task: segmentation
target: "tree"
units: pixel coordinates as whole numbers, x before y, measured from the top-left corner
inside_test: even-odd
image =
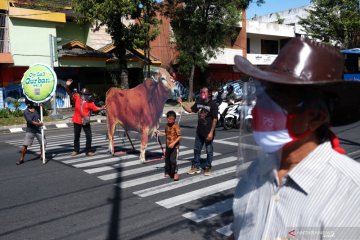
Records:
[[[304,29],[307,35],[313,39],[317,39],[323,42],[336,45],[336,46],[344,48],[352,48],[360,46],[360,17],[359,0],[312,0],[313,6],[308,10],[309,16],[306,18],[301,18],[299,23]]]
[[[237,27],[241,19],[241,10],[246,9],[252,0],[169,0],[164,3],[164,14],[169,17],[178,49],[180,53],[179,60],[179,72],[183,74],[189,78],[189,100],[192,101],[193,85],[193,79],[195,67],[202,69],[206,66],[207,60],[214,56],[219,50],[225,46],[226,37],[234,38],[238,33]],[[265,0],[257,0],[256,3],[261,4]]]
[[[116,47],[115,50],[115,54],[119,61],[119,69],[121,73],[121,88],[129,88],[128,78],[126,73],[127,63],[125,56],[127,48],[141,48],[145,50],[144,52],[149,53],[149,41],[154,40],[159,33],[158,26],[159,22],[156,17],[156,11],[158,11],[158,4],[156,0],[73,0],[73,6],[76,13],[78,13],[77,19],[81,22],[89,22],[95,25],[95,29],[99,29],[101,26],[106,25],[108,33],[110,34]]]

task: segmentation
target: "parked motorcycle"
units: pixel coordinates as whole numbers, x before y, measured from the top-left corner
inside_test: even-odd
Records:
[[[218,107],[218,116],[217,127],[225,126],[224,125],[224,119],[227,113],[229,105],[227,102],[223,101],[223,103],[222,101]]]
[[[254,106],[255,105],[244,105],[242,111],[242,117],[243,121],[242,124],[244,125],[243,129],[247,132],[252,132],[252,121],[253,117],[252,114],[252,110]]]
[[[239,102],[234,102],[233,104],[229,105],[226,115],[224,118],[224,123],[223,125],[225,130],[228,130],[234,128],[239,128],[240,124],[241,114],[241,110],[242,106],[241,105],[241,101],[237,101]]]

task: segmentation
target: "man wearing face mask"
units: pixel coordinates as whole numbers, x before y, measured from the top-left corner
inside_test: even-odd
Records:
[[[92,135],[90,123],[90,118],[89,118],[91,110],[96,112],[105,109],[105,105],[99,108],[91,100],[91,95],[88,89],[84,88],[81,90],[81,94],[74,92],[70,91],[70,86],[74,80],[68,79],[66,82],[66,90],[69,95],[73,101],[75,106],[74,107],[74,113],[72,119],[74,126],[74,150],[70,155],[75,156],[80,153],[80,137],[81,131],[83,128],[86,136],[86,141],[85,154],[88,156],[92,156],[96,154],[91,150]]]
[[[200,92],[200,100],[194,103],[191,107],[183,104],[182,105],[185,111],[198,113],[198,123],[195,140],[194,147],[194,158],[192,162],[192,166],[188,172],[188,174],[197,174],[201,173],[200,167],[204,168],[204,176],[211,176],[211,166],[213,158],[213,141],[215,134],[215,129],[217,121],[218,107],[216,103],[212,100],[211,91],[207,87],[203,87]],[[201,167],[200,161],[200,157],[202,149],[205,143],[205,150],[206,148],[207,157],[204,165]],[[182,103],[181,97],[177,102]]]
[[[342,80],[344,60],[338,49],[301,38],[295,38],[288,42],[268,69],[262,70],[254,66],[247,60],[239,56],[235,56],[235,64],[240,71],[258,80],[257,84],[257,101],[252,113],[253,119],[252,124],[253,136],[242,136],[239,148],[239,182],[234,195],[233,208],[234,220],[232,226],[233,235],[229,239],[354,239],[358,239],[360,230],[360,164],[344,154],[345,150],[340,147],[339,140],[329,127],[342,126],[360,121],[360,82]]]

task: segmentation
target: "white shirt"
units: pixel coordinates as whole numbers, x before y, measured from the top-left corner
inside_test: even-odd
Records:
[[[233,207],[234,217],[232,228],[236,240],[299,239],[355,239],[360,239],[360,164],[352,159],[333,150],[329,142],[325,142],[319,146],[305,158],[282,179],[282,186],[277,179],[277,171],[273,168],[274,164],[260,160],[252,163],[248,170],[247,177],[240,179],[234,197]]]

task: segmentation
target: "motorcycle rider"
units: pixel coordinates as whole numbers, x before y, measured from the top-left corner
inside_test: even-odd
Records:
[[[223,99],[224,88],[223,87],[219,87],[216,95],[216,98],[214,99],[218,106],[219,105],[222,103]]]
[[[236,94],[234,93],[234,89],[233,85],[228,85],[227,88],[227,95],[225,99],[226,102],[230,104],[233,104],[237,98]]]

